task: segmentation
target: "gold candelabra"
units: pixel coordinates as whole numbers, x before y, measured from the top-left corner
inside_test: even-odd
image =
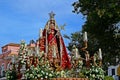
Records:
[[[98,59],[95,55],[91,57],[90,56],[89,51],[87,51],[88,45],[87,41],[88,43],[87,37],[87,33],[86,31],[83,35],[84,39],[83,39],[84,41],[84,45],[82,46],[85,46],[80,49],[85,52],[85,59],[84,59],[86,63],[85,62],[87,68],[88,67],[89,69],[90,65],[90,60],[92,60],[94,65],[95,66],[99,66],[101,67],[102,65],[102,55],[101,50],[100,48],[98,53],[100,54],[98,54],[99,58],[99,64],[97,65],[96,63],[96,59]]]

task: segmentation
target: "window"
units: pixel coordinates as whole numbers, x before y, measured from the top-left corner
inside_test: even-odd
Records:
[[[112,69],[112,75],[115,75],[115,69]]]

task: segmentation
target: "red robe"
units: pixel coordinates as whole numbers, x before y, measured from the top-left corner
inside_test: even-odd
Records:
[[[53,58],[54,50],[55,52],[58,60],[59,58],[60,61],[60,65],[63,69],[70,68],[71,68],[71,64],[69,59],[67,51],[62,37],[59,32],[59,34],[58,35],[58,31],[54,29],[50,29],[46,31],[46,29],[44,29],[43,32],[44,42],[43,42],[46,48],[46,44],[48,46],[47,51],[47,52],[46,51],[45,47],[43,51],[45,51],[43,52],[47,53],[48,57],[49,61],[50,60]]]

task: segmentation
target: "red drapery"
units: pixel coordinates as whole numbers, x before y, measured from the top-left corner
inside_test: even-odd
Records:
[[[43,32],[43,37],[41,37],[45,40],[42,40],[42,44],[44,45],[44,49],[43,46],[40,44],[41,45],[40,48],[46,53],[46,47],[48,46],[47,50],[48,48],[47,52],[48,51],[47,55],[48,53],[48,59],[52,59],[53,55],[54,51],[53,53],[54,49],[53,51],[54,48],[52,47],[55,47],[57,58],[60,60],[61,66],[63,69],[70,68],[71,68],[71,65],[68,55],[65,44],[64,43],[62,36],[61,37],[60,32],[58,35],[58,31],[54,29],[49,30],[51,29],[48,30],[44,29]],[[61,49],[62,47],[62,52],[60,51]],[[42,49],[41,47],[42,46]]]

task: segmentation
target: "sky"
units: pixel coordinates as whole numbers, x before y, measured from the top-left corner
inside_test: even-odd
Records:
[[[78,0],[0,0],[0,47],[1,47],[9,43],[17,43],[19,44],[21,40],[25,40],[26,43],[30,43],[28,42],[33,39],[34,40],[36,41],[37,40],[39,36],[39,32],[40,28],[44,28],[44,27],[46,23],[49,19],[49,17],[48,12],[49,14],[52,10],[56,15],[55,16],[56,23],[57,21],[58,26],[60,26],[66,23],[65,30],[61,31],[62,36],[63,35],[65,34],[69,35],[74,32],[79,31],[82,29],[82,25],[84,24],[85,20],[82,14],[76,14],[72,12],[73,8],[72,3]],[[65,39],[64,39],[66,46],[69,42],[69,40]],[[1,53],[1,48],[0,51]]]

